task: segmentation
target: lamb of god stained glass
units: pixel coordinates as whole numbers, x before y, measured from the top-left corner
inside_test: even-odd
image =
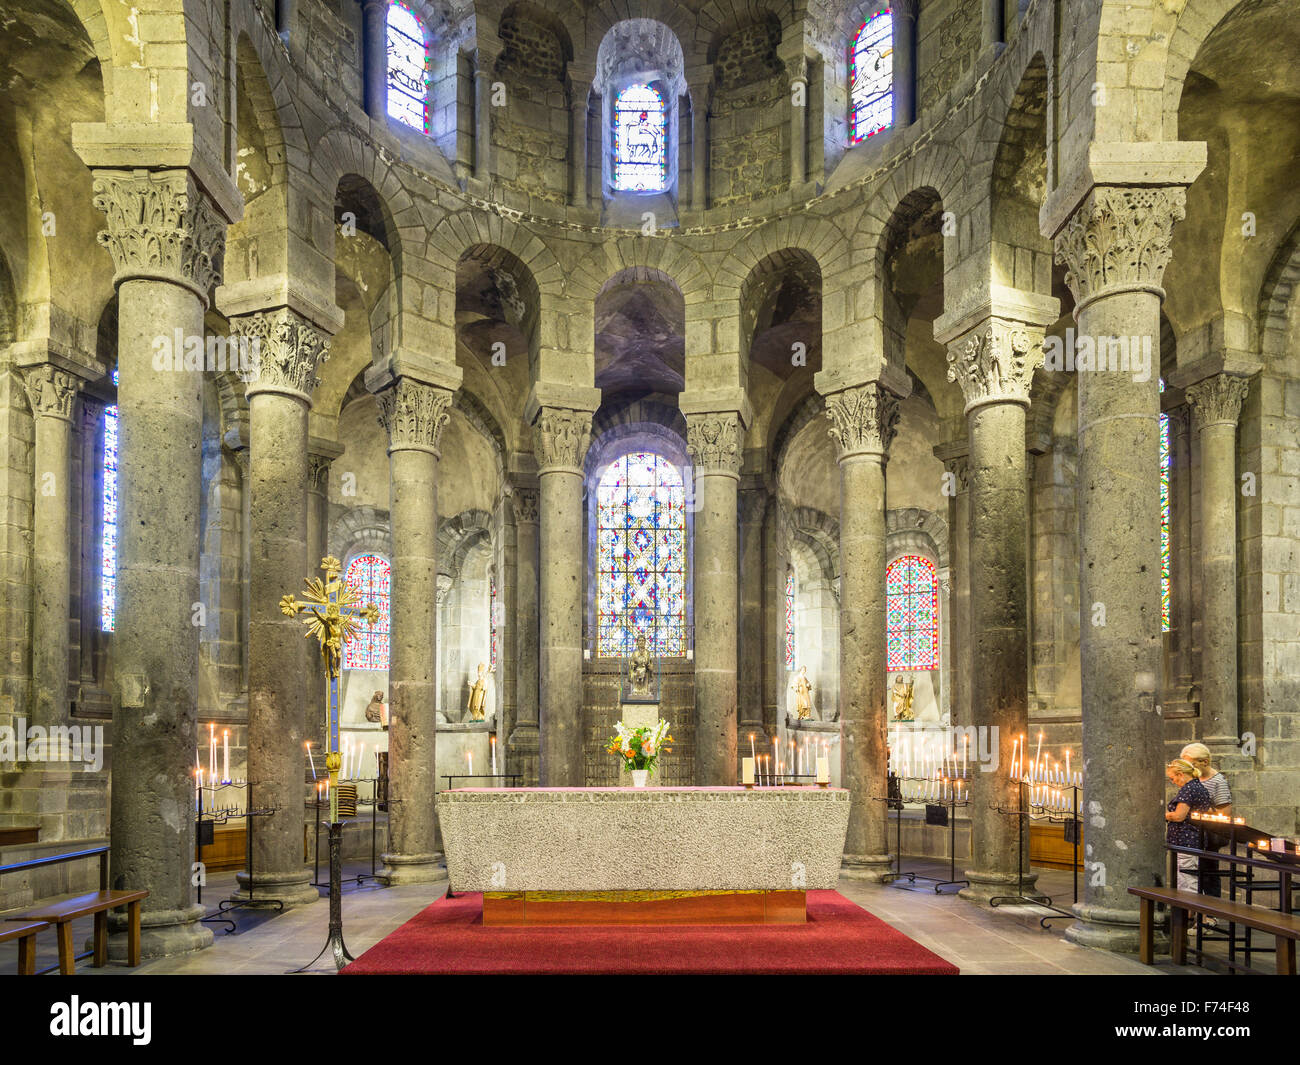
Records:
[[[637,635],[645,635],[650,652],[659,658],[685,655],[685,490],[680,472],[664,458],[650,451],[625,455],[606,468],[597,488],[597,567],[598,655],[627,658],[633,652]]]
[[[667,167],[666,138],[666,115],[664,98],[658,90],[647,84],[635,84],[626,87],[618,94],[614,106],[614,188],[623,191],[661,191],[665,188]]]

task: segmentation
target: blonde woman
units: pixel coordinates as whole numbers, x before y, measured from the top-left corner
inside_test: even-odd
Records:
[[[1206,813],[1212,810],[1210,794],[1199,780],[1199,771],[1190,761],[1180,758],[1167,763],[1166,776],[1178,791],[1168,803],[1165,816],[1167,842],[1176,846],[1200,848],[1200,831],[1189,818],[1192,812]],[[1177,889],[1196,893],[1198,887],[1198,867],[1197,856],[1177,853]]]
[[[1232,796],[1228,782],[1224,775],[1210,765],[1210,750],[1204,743],[1194,742],[1185,746],[1180,753],[1181,758],[1191,763],[1199,771],[1199,778],[1209,794],[1216,814],[1232,816]],[[1201,857],[1198,863],[1201,893],[1221,898],[1222,892],[1218,863],[1214,859]],[[1218,851],[1219,847],[1212,838],[1206,841],[1205,849]]]

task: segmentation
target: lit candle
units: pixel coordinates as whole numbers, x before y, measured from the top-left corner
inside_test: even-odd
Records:
[[[829,783],[829,757],[819,757],[817,760],[816,772],[818,784]]]
[[[966,775],[967,771],[967,760],[969,741],[969,735],[963,735],[963,752],[962,775],[963,779]]]
[[[1036,752],[1035,761],[1035,766],[1038,766],[1041,755],[1041,749],[1043,737],[1043,734],[1040,730]]]
[[[472,752],[467,751],[468,771],[468,775],[472,777],[473,775]]]
[[[208,776],[209,780],[215,780],[216,776],[216,751],[215,728],[214,723],[210,723],[209,727],[210,731]]]
[[[742,759],[742,785],[751,786],[754,784],[754,767],[755,759],[752,757]]]
[[[491,771],[494,777],[497,773],[496,756],[496,736],[490,737],[491,761]]]
[[[309,761],[314,781],[317,779],[317,775],[314,764],[314,759],[311,752],[312,742],[307,740],[305,744],[309,757]]]
[[[222,782],[229,782],[230,778],[229,755],[229,729],[223,729],[223,769]]]
[[[1011,775],[1014,779],[1017,775],[1016,768],[1016,761],[1019,742],[1018,738],[1013,741],[1013,749],[1011,763]]]

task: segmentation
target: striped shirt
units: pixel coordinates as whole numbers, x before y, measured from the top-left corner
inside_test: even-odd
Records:
[[[1228,782],[1221,772],[1217,772],[1211,777],[1200,782],[1209,793],[1212,806],[1216,808],[1232,804],[1233,800]]]

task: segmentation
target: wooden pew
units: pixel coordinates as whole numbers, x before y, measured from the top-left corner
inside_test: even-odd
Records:
[[[1164,903],[1171,908],[1171,959],[1176,964],[1184,964],[1186,957],[1186,936],[1189,914],[1196,913],[1214,917],[1232,924],[1239,924],[1276,937],[1276,972],[1281,975],[1296,975],[1296,942],[1300,937],[1300,915],[1279,912],[1237,901],[1167,888],[1129,887],[1128,892],[1140,898],[1140,960],[1151,965],[1154,959],[1155,904]]]
[[[35,971],[36,946],[35,941],[36,933],[50,926],[42,921],[0,926],[0,944],[16,940],[18,944],[18,975],[33,975]]]
[[[128,891],[114,890],[100,890],[62,901],[44,905],[6,919],[12,921],[22,920],[42,922],[57,926],[59,966],[61,974],[70,975],[74,971],[76,958],[72,934],[72,922],[78,918],[94,915],[93,959],[92,967],[101,967],[106,964],[108,947],[107,911],[127,904],[128,910],[128,964],[133,967],[140,964],[140,902],[150,894],[145,890]]]

